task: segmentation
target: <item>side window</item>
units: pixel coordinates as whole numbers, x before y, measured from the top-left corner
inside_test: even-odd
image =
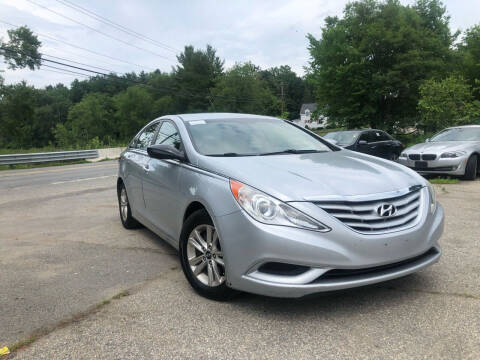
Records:
[[[386,141],[394,140],[392,136],[387,133],[382,131],[381,133],[382,133],[383,140]]]
[[[146,128],[144,130],[136,139],[134,142],[132,147],[136,149],[146,150],[147,147],[151,145],[155,135],[158,127],[158,123],[154,123]]]
[[[368,137],[369,132],[364,132],[360,135],[359,140],[359,141],[363,141],[361,140],[368,142],[366,143],[370,142],[369,135]]]
[[[161,125],[155,144],[169,145],[174,147],[180,151],[181,145],[181,139],[177,129],[174,124],[169,121],[164,121]]]
[[[383,141],[385,141],[390,140],[388,136],[382,131],[372,131],[373,139],[374,142]]]

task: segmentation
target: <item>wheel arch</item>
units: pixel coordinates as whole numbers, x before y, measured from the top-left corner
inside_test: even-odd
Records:
[[[186,221],[188,217],[196,211],[201,210],[205,210],[213,221],[213,217],[206,206],[201,202],[197,200],[193,200],[195,201],[190,202],[188,206],[186,208],[183,215],[182,224]]]
[[[121,187],[124,183],[123,179],[120,177],[118,177],[117,180],[117,194],[121,193],[120,192],[120,189]]]

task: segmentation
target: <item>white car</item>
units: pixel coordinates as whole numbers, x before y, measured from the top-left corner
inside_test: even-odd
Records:
[[[480,171],[480,125],[469,125],[448,128],[435,135],[424,143],[417,144],[404,150],[400,155],[398,162],[422,174],[445,174],[458,176],[462,176],[467,180],[474,180]]]

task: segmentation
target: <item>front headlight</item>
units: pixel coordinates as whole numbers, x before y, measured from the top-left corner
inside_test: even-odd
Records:
[[[443,158],[455,158],[460,157],[466,154],[466,152],[464,151],[456,151],[452,152],[448,152],[442,153],[440,157]]]
[[[407,153],[403,152],[402,152],[399,157],[400,158],[407,158]]]
[[[436,198],[436,193],[434,187],[431,183],[428,183],[429,201],[430,209],[431,213],[433,213],[435,212],[437,203]]]
[[[325,232],[330,231],[331,229],[289,205],[247,185],[230,179],[230,187],[233,195],[239,204],[251,217],[260,222],[272,225],[281,225]]]

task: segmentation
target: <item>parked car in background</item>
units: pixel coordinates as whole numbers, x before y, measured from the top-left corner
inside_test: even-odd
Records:
[[[444,219],[442,206],[437,204],[433,186],[417,173],[397,163],[345,150],[288,121],[269,117],[241,114],[208,113],[164,116],[147,124],[132,141],[120,158],[117,188],[121,222],[128,229],[142,223],[177,249],[185,276],[193,288],[202,295],[214,299],[227,299],[238,290],[270,296],[299,297],[312,293],[361,286],[397,278],[420,270],[436,262],[442,254],[438,242],[443,230]]]
[[[398,161],[402,164],[423,174],[444,174],[462,176],[467,180],[474,180],[479,173],[480,169],[480,125],[467,125],[448,128],[435,135],[424,143],[417,144],[404,150],[401,154]]]
[[[372,155],[391,160],[397,160],[400,154],[404,148],[403,144],[384,131],[371,129],[367,129],[363,130],[354,130],[330,132],[324,136],[325,139],[337,145],[347,149],[367,154]]]

